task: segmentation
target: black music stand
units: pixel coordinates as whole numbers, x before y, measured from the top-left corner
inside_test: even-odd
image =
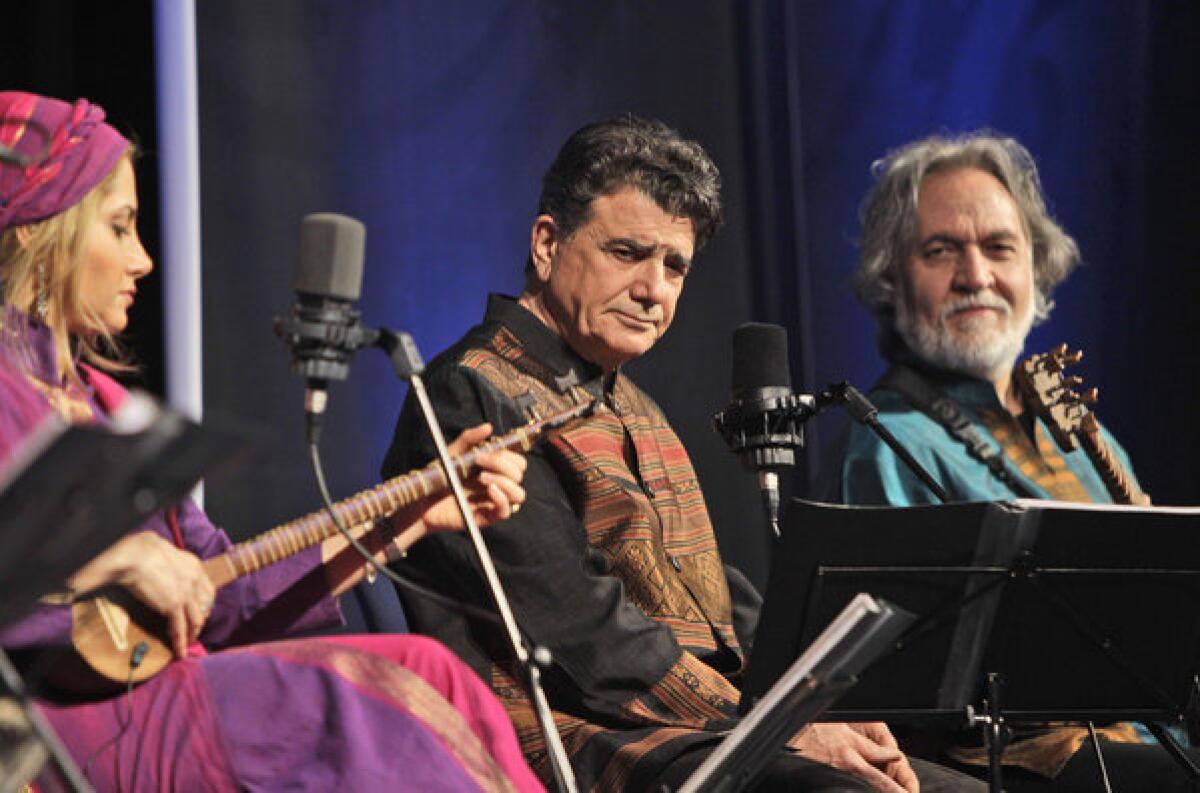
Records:
[[[807,649],[771,687],[735,728],[678,789],[678,793],[733,793],[748,788],[793,735],[824,712],[837,698],[852,686],[863,669],[888,648],[912,621],[911,614],[861,592],[844,608]]]
[[[151,398],[133,392],[106,426],[68,426],[51,413],[10,458],[0,477],[0,605],[0,628],[30,611],[41,597],[62,589],[66,578],[152,513],[183,498],[203,474],[243,445],[239,435],[233,431],[202,427],[173,412],[159,408]],[[73,790],[91,789],[30,700],[30,693],[6,654],[0,651],[0,696],[8,694],[21,707],[32,736],[42,741]]]
[[[1200,652],[1200,558],[1200,509],[1105,507],[1030,500],[905,508],[844,507],[795,500],[791,505],[784,535],[775,549],[767,594],[744,694],[751,699],[767,688],[824,622],[859,591],[868,590],[918,615],[917,622],[897,641],[895,651],[874,665],[828,715],[828,719],[983,725],[993,760],[993,783],[997,782],[1003,721],[1142,721],[1150,725],[1195,717]],[[1200,775],[1165,730],[1154,731],[1195,780]]]

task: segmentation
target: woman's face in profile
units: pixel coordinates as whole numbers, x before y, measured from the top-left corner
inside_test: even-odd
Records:
[[[153,263],[141,243],[136,226],[138,207],[135,176],[130,159],[124,156],[117,166],[116,176],[109,191],[102,196],[95,219],[85,237],[80,286],[80,300],[86,316],[98,318],[105,330],[114,334],[124,330],[128,322],[127,313],[137,294],[136,282],[153,270]],[[95,332],[82,317],[73,317],[67,322],[71,331],[77,333]]]

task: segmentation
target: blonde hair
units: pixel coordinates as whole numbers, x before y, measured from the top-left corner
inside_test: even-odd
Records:
[[[83,259],[88,233],[97,219],[100,202],[111,192],[122,164],[134,158],[132,146],[98,185],[73,206],[44,220],[0,231],[0,278],[5,303],[33,316],[39,293],[46,295],[46,314],[43,320],[51,329],[61,376],[77,379],[76,359],[82,359],[106,371],[130,371],[129,357],[97,313],[84,304],[80,289]]]

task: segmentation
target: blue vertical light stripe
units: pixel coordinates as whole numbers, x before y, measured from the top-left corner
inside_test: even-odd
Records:
[[[195,10],[193,0],[156,0],[154,9],[156,85],[158,124],[161,219],[161,266],[163,270],[163,317],[167,401],[176,409],[198,421],[203,413],[202,311],[198,100]],[[193,498],[203,507],[203,484],[194,489]]]

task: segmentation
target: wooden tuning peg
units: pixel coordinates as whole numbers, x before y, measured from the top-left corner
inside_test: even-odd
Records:
[[[1080,362],[1083,357],[1083,350],[1078,350],[1066,354],[1063,358],[1063,366],[1069,366],[1074,365]]]
[[[1095,404],[1098,400],[1098,388],[1092,387],[1086,391],[1079,397],[1080,401],[1087,405]]]
[[[1034,368],[1050,375],[1058,375],[1062,370],[1062,365],[1060,360],[1053,355],[1048,353],[1037,357]]]

